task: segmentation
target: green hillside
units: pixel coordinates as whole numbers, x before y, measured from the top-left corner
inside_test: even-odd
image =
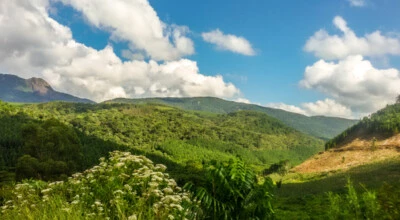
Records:
[[[400,158],[394,158],[387,160],[372,164],[368,164],[353,168],[345,172],[312,174],[300,174],[296,173],[290,174],[285,177],[281,188],[276,190],[275,193],[277,200],[275,205],[277,219],[400,219],[400,203],[399,199],[400,193]],[[348,184],[349,179],[353,184]]]
[[[89,167],[97,162],[98,158],[113,150],[124,149],[139,154],[145,155],[155,161],[168,165],[172,173],[182,174],[182,178],[187,178],[184,173],[191,173],[189,168],[200,169],[203,163],[213,160],[225,161],[238,156],[255,169],[260,171],[281,160],[289,160],[293,164],[297,164],[323,149],[323,141],[301,133],[283,124],[276,119],[260,112],[244,111],[221,115],[217,114],[186,111],[172,107],[160,105],[102,104],[57,103],[51,103],[14,106],[3,103],[0,108],[2,112],[0,120],[0,148],[1,152],[0,165],[4,171],[17,171],[17,178],[22,179],[27,172],[32,177],[40,177],[46,179],[56,178],[62,174],[69,174],[81,169]],[[26,170],[31,168],[23,164],[35,163],[37,167],[36,171]],[[75,154],[67,155],[70,150]]]
[[[123,218],[141,213],[138,219],[158,219],[157,215],[181,217],[185,216],[189,219],[195,219],[194,214],[200,219],[219,219],[223,216],[273,216],[277,219],[318,219],[325,218],[348,219],[373,219],[379,215],[387,219],[399,216],[398,203],[399,188],[394,185],[398,182],[398,159],[365,166],[345,172],[315,174],[311,175],[294,173],[283,176],[274,175],[276,186],[260,172],[273,164],[288,159],[294,164],[300,163],[323,148],[323,141],[302,133],[283,124],[277,119],[256,111],[240,111],[227,114],[217,114],[199,111],[188,111],[160,104],[92,104],[56,102],[39,104],[15,105],[0,102],[0,201],[5,219],[22,219],[26,217],[45,219],[58,218],[91,219],[91,213],[101,219],[106,216]],[[393,105],[365,119],[353,128],[361,124],[368,125],[371,131],[396,132],[398,105]],[[26,178],[40,179],[45,181],[25,181],[15,186],[11,182]],[[186,185],[190,193],[182,194],[181,186],[190,181],[196,185]],[[110,159],[98,159],[112,152]],[[172,197],[177,199],[173,206],[169,206]],[[351,178],[354,184],[346,184],[347,177]],[[217,186],[217,194],[208,194]],[[171,209],[153,209],[166,206]],[[210,218],[211,212],[219,216]],[[202,202],[193,204],[194,199]],[[175,187],[168,187],[170,182]],[[210,206],[215,201],[216,207]],[[50,182],[61,179],[65,181]],[[253,211],[256,206],[259,212]],[[133,153],[123,153],[115,150]],[[85,170],[80,174],[73,174]]]
[[[303,115],[272,108],[264,107],[256,105],[234,102],[212,97],[199,97],[195,98],[157,98],[135,99],[117,99],[106,101],[110,103],[126,103],[143,104],[148,103],[163,104],[178,107],[187,110],[203,111],[208,112],[221,114],[234,112],[242,110],[250,110],[265,113],[279,120],[288,126],[292,127],[300,131],[322,139],[327,140],[332,138],[357,122],[356,120],[352,120],[340,118],[320,116],[307,117]]]

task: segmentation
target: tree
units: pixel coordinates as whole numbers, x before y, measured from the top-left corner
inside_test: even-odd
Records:
[[[18,161],[16,173],[18,179],[29,178],[35,177],[46,180],[53,179],[57,179],[63,176],[72,174],[82,167],[82,145],[74,129],[71,128],[54,119],[50,119],[43,122],[44,123],[33,122],[26,124],[22,129],[22,139],[25,140],[23,151],[25,155],[19,158]]]
[[[17,179],[20,180],[24,178],[38,178],[37,174],[38,174],[39,165],[39,161],[35,158],[29,155],[24,155],[19,158],[17,163],[16,168]]]
[[[400,93],[396,98],[396,104],[399,104],[400,102]]]
[[[272,164],[269,168],[264,170],[263,173],[264,175],[268,175],[274,173],[276,173],[280,175],[281,176],[285,176],[289,171],[291,167],[290,162],[289,160],[281,160],[280,162]]]
[[[184,187],[192,192],[196,201],[200,201],[206,219],[270,219],[274,217],[274,212],[271,205],[272,196],[271,192],[273,187],[272,180],[268,177],[261,185],[257,180],[255,173],[245,166],[244,162],[239,159],[235,159],[226,164],[225,163],[212,161],[206,169],[207,183],[204,187],[197,187],[196,189],[192,183],[186,184]]]

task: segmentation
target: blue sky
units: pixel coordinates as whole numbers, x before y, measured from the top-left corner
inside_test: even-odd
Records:
[[[400,82],[399,68],[400,64],[400,19],[399,15],[400,2],[396,0],[344,0],[330,1],[312,0],[306,1],[284,0],[263,1],[215,0],[190,1],[178,0],[133,0],[124,6],[126,11],[115,6],[124,0],[109,1],[47,0],[21,0],[16,3],[7,3],[0,11],[0,28],[9,35],[3,38],[3,43],[15,32],[23,33],[29,31],[23,21],[14,22],[21,30],[10,29],[1,18],[18,19],[10,14],[12,10],[39,19],[35,24],[38,38],[20,39],[19,47],[6,45],[4,51],[21,52],[42,54],[41,61],[26,63],[27,58],[22,56],[0,63],[0,71],[25,77],[40,76],[49,81],[56,89],[99,101],[120,96],[131,98],[157,96],[196,96],[207,95],[254,103],[310,115],[324,115],[356,118],[373,112],[391,102],[400,91],[395,85]],[[41,45],[47,43],[61,47],[49,46],[39,52],[26,42]],[[225,45],[229,36],[239,44]],[[319,30],[324,30],[325,36],[313,38]],[[69,51],[63,60],[52,60],[59,56],[65,56],[61,51]],[[92,66],[95,62],[104,62],[98,70]],[[150,27],[157,31],[144,30],[142,35],[140,28]],[[33,9],[25,9],[22,4],[31,4]],[[106,5],[110,4],[107,10],[93,2]],[[181,40],[184,46],[179,47],[175,40]],[[72,46],[68,42],[74,41],[78,46]],[[122,53],[136,54],[128,57]],[[204,39],[208,32],[210,40]],[[186,70],[192,74],[185,77]],[[243,44],[239,49],[234,45]],[[44,42],[36,39],[42,37]],[[158,53],[165,50],[169,53]],[[161,29],[163,36],[159,37]],[[110,66],[110,72],[105,71]],[[137,81],[147,82],[142,84]]]

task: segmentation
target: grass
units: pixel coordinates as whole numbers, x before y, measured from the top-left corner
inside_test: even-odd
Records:
[[[398,186],[400,183],[400,158],[396,158],[361,166],[345,171],[341,171],[320,173],[309,174],[291,173],[283,178],[283,183],[280,189],[276,189],[275,193],[276,197],[275,205],[276,211],[276,215],[278,219],[319,219],[327,217],[326,212],[330,205],[328,197],[326,193],[330,191],[335,193],[342,194],[346,192],[346,185],[349,178],[351,179],[357,192],[362,193],[366,189],[378,191],[382,191],[385,185],[392,186]],[[281,178],[277,176],[273,176],[275,181]]]

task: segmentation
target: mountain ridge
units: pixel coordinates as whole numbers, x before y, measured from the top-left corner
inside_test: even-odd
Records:
[[[42,102],[57,101],[75,102],[90,103],[94,103],[92,100],[76,97],[66,93],[62,93],[57,91],[52,88],[50,84],[43,79],[34,77],[27,79],[22,78],[15,75],[9,74],[4,74],[0,73],[0,100],[8,102],[38,103]]]
[[[281,121],[285,124],[302,132],[324,140],[328,140],[334,137],[349,127],[355,124],[357,120],[346,119],[337,117],[317,116],[307,116],[296,113],[286,111],[252,104],[248,104],[231,101],[213,97],[189,97],[187,98],[154,98],[132,99],[119,98],[111,100],[105,101],[105,103],[121,103],[144,104],[162,104],[181,108],[187,110],[202,111],[214,113],[223,114],[244,110],[250,110],[265,113]]]

